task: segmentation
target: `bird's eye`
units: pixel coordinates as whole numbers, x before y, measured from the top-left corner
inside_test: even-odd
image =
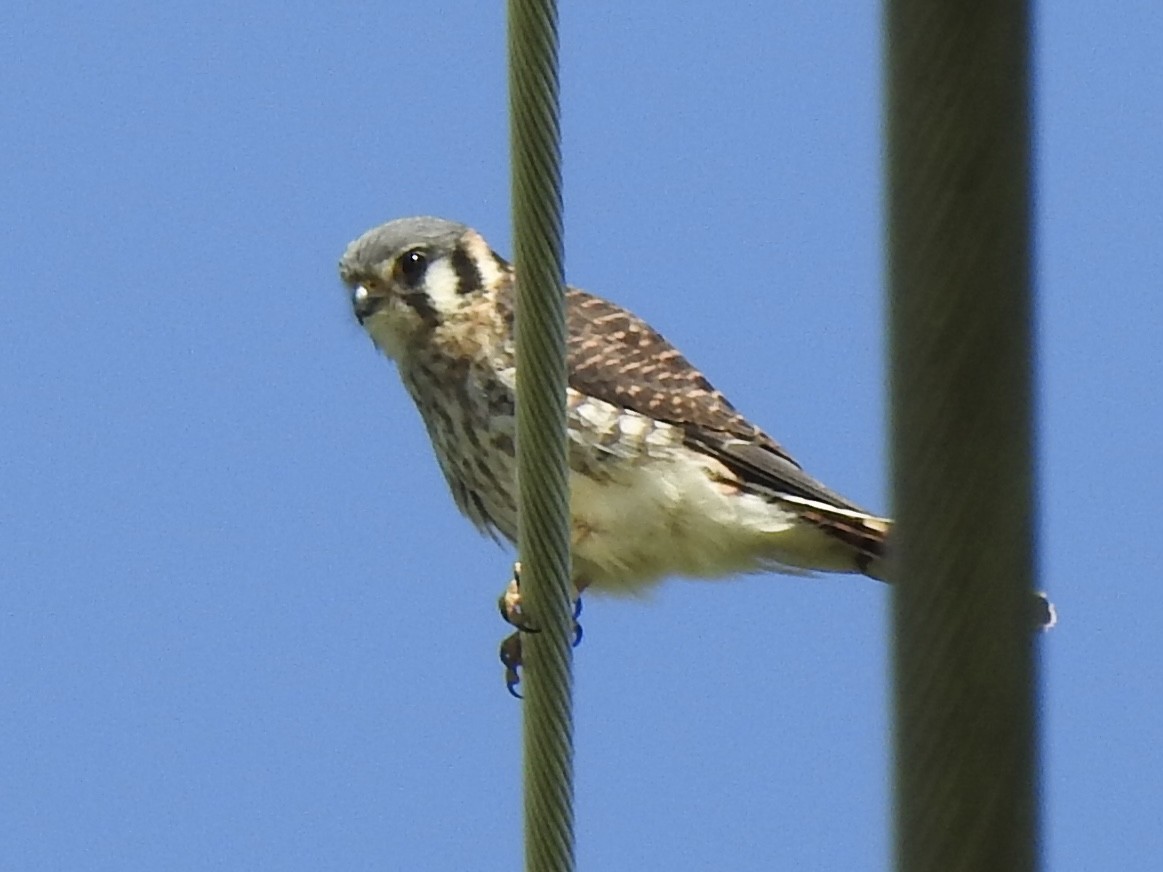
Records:
[[[415,287],[423,278],[428,265],[428,259],[425,253],[419,249],[413,249],[404,253],[398,260],[396,269],[403,280],[409,287]]]

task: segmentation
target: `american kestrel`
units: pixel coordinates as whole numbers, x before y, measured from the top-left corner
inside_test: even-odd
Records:
[[[635,594],[669,576],[711,578],[756,571],[857,573],[880,579],[891,520],[869,513],[812,478],[777,442],[745,417],[659,333],[627,310],[577,288],[567,288],[568,417],[573,571],[576,589]],[[358,319],[381,351],[394,360],[426,426],[439,464],[458,507],[479,529],[516,541],[513,302],[515,270],[470,227],[429,216],[394,220],[367,232],[348,246],[338,266]]]

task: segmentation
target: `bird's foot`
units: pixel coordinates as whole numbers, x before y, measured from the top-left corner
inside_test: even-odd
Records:
[[[513,564],[513,576],[498,599],[498,607],[502,617],[506,622],[517,628],[518,632],[538,632],[538,629],[528,623],[527,618],[522,609],[522,600],[520,588],[520,573],[521,565],[519,561]]]
[[[518,631],[505,638],[500,644],[499,657],[504,668],[506,690],[514,697],[521,700],[522,696],[518,689],[520,682],[520,668],[522,664],[522,642],[520,632]]]
[[[510,694],[517,698],[522,698],[517,689],[520,682],[520,668],[522,664],[522,633],[537,633],[540,629],[531,625],[523,611],[520,588],[520,562],[515,562],[513,569],[513,577],[499,597],[498,606],[504,620],[518,629],[500,643],[499,657],[505,669],[505,685]],[[578,621],[582,611],[582,602],[578,594],[574,599],[573,617],[574,625],[574,634],[571,644],[574,648],[580,643],[583,637],[582,627]]]

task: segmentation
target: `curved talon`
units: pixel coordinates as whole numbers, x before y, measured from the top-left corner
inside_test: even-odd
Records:
[[[517,689],[520,679],[516,671],[508,671],[506,674],[506,688],[512,697],[519,700],[523,700],[523,696]]]

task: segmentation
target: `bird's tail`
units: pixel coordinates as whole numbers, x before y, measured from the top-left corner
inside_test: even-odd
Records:
[[[854,569],[869,577],[888,582],[885,574],[887,551],[893,523],[891,519],[871,515],[857,511],[805,500],[801,508],[804,518],[811,521],[830,536],[847,546],[853,555]],[[1039,629],[1046,631],[1057,623],[1057,610],[1044,592],[1034,591],[1031,596],[1032,623]]]
[[[833,544],[827,549],[826,568],[832,571],[858,572],[884,582],[884,564],[887,542],[893,523],[890,519],[876,516],[851,507],[837,505],[819,500],[782,493],[778,502],[794,507],[796,514],[811,527],[825,534]]]

